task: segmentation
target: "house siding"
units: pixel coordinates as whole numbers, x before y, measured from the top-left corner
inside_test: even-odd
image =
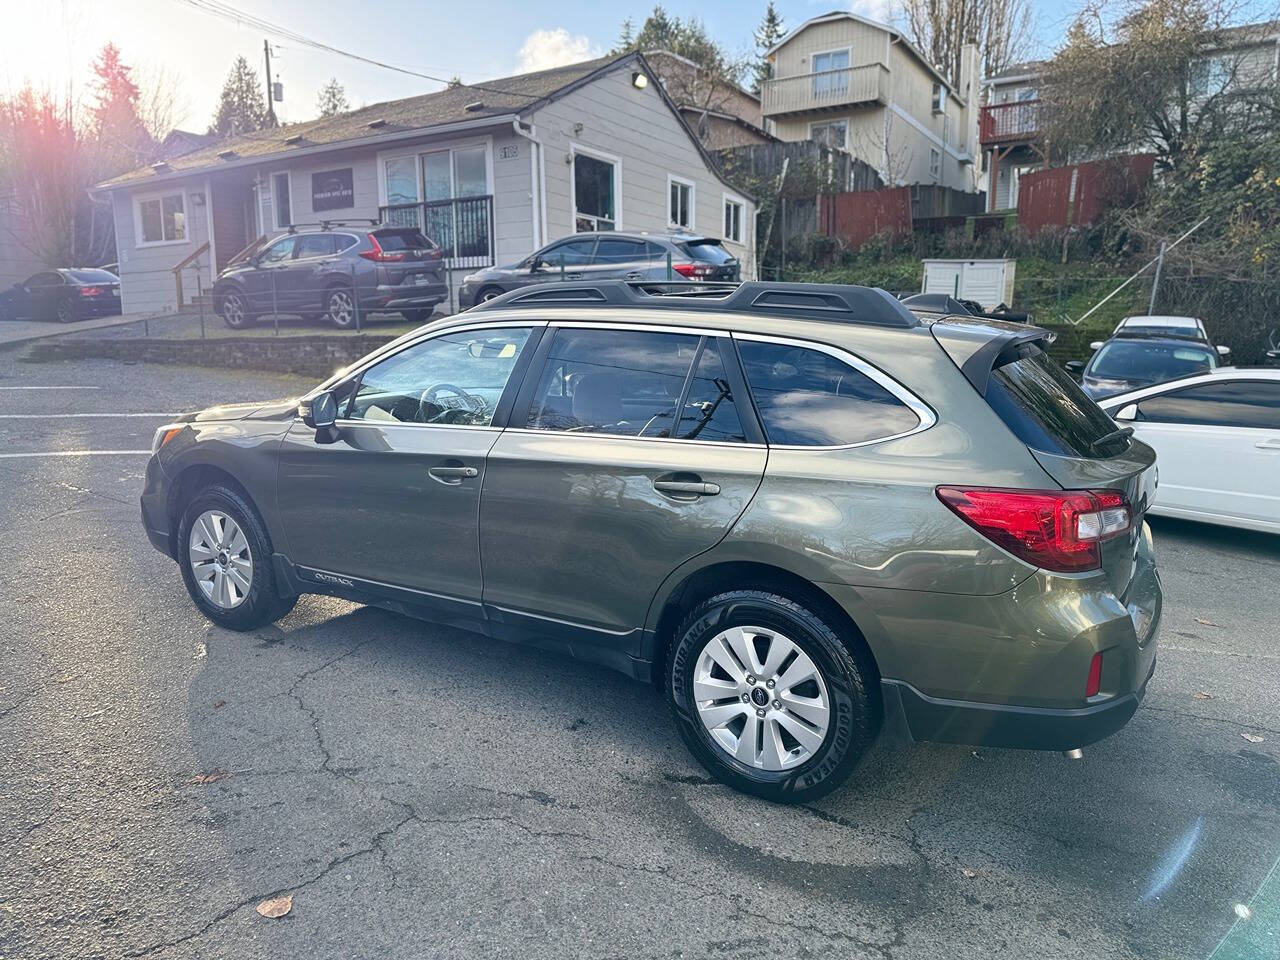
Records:
[[[776,52],[774,77],[779,79],[812,73],[812,54],[850,48],[850,66],[856,67],[886,62],[888,51],[886,32],[872,25],[845,18],[824,23],[812,24],[803,30]]]
[[[118,190],[111,195],[121,279],[122,309],[123,313],[158,313],[175,311],[178,305],[173,268],[208,240],[206,207],[197,205],[192,196],[198,194],[204,197],[204,181],[202,177],[132,191]],[[138,247],[135,241],[134,197],[176,193],[183,193],[187,239],[180,243]],[[200,284],[206,292],[212,283],[209,255],[199,257]],[[184,271],[184,285],[191,294],[195,289],[197,268]]]
[[[707,164],[685,128],[663,100],[654,83],[641,90],[631,84],[630,70],[617,70],[539,110],[535,117],[538,136],[544,145],[547,198],[548,240],[574,232],[571,180],[573,148],[621,158],[619,229],[664,232],[668,229],[668,174],[695,182],[695,204],[693,230],[714,237],[723,237],[723,194],[737,192],[723,183]],[[742,197],[746,203],[743,244],[726,243],[726,247],[743,263],[743,278],[755,276],[754,243],[754,204]]]

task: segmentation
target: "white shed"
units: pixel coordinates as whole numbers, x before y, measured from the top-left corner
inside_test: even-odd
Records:
[[[1002,303],[1012,307],[1016,264],[1015,259],[978,259],[968,260],[928,259],[923,261],[923,285],[922,292],[948,294],[961,299],[976,301],[989,311]]]

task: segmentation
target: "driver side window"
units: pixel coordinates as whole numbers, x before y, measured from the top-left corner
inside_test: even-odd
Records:
[[[347,405],[345,419],[390,423],[490,426],[496,406],[530,334],[530,328],[500,328],[446,333],[400,351],[364,371],[357,388]]]

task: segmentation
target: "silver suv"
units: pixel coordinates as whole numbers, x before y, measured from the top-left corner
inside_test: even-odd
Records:
[[[1154,668],[1162,596],[1145,515],[1155,490],[1155,453],[1112,422],[1044,352],[1049,334],[1037,328],[964,316],[923,322],[883,291],[847,286],[748,283],[724,288],[610,282],[531,286],[398,339],[293,402],[222,407],[187,416],[157,432],[141,504],[150,541],[177,561],[193,602],[215,624],[246,631],[286,615],[303,592],[335,595],[605,664],[660,687],[685,742],[713,775],[738,788],[786,802],[814,798],[842,783],[881,729],[898,738],[1071,751],[1117,731],[1135,712]]]

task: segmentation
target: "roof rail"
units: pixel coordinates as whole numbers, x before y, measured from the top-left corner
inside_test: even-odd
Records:
[[[587,307],[603,305],[653,309],[700,310],[763,315],[912,329],[922,321],[883,289],[852,285],[750,281],[739,283],[713,283],[693,281],[640,281],[604,280],[587,283],[556,281],[523,287],[473,307],[470,312],[506,308]]]

